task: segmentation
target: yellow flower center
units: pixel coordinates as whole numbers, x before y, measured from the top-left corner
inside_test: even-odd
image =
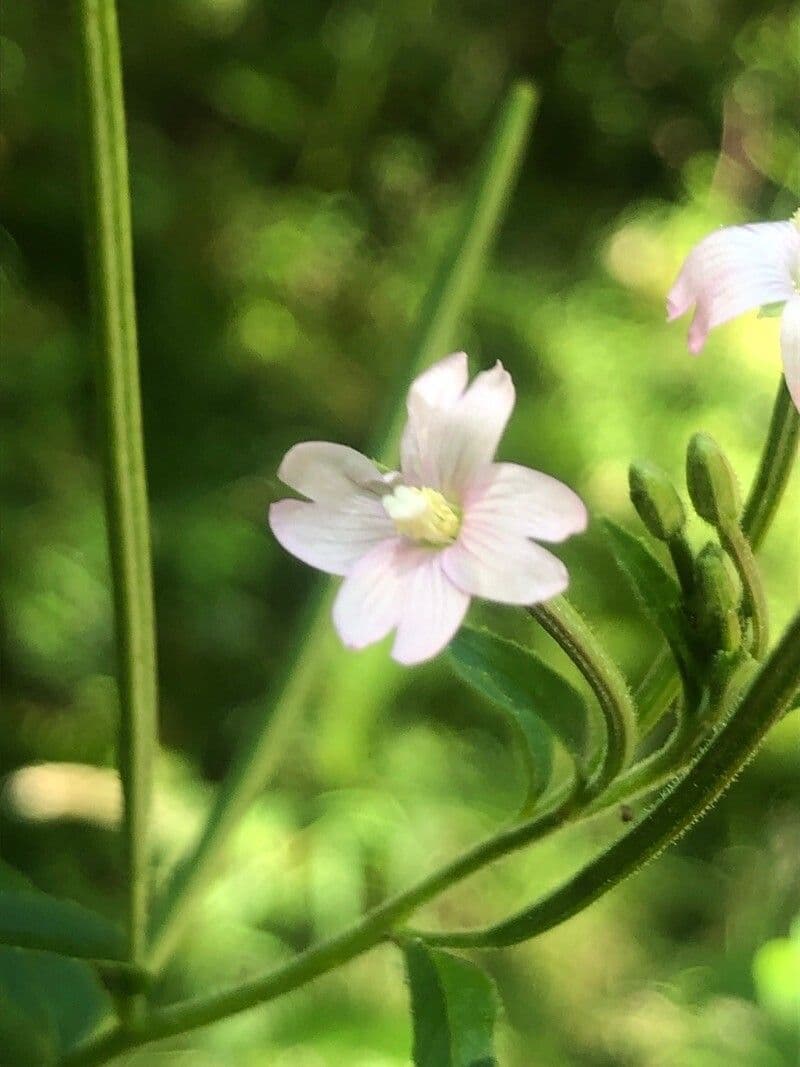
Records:
[[[383,496],[382,501],[385,511],[393,521],[399,533],[421,544],[442,547],[453,543],[457,536],[461,521],[459,512],[436,490],[429,488],[418,488],[398,485],[390,495]]]

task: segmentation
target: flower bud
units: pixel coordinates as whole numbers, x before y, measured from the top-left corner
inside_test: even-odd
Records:
[[[686,473],[688,490],[697,514],[711,524],[718,527],[738,522],[741,510],[741,502],[735,474],[727,459],[715,441],[708,434],[698,433],[692,437],[687,452]]]
[[[667,542],[674,538],[683,530],[686,520],[685,510],[676,490],[666,474],[657,467],[648,463],[633,463],[629,469],[629,489],[631,501],[645,526],[651,535],[659,540]]]
[[[742,588],[735,568],[725,552],[715,543],[709,543],[700,552],[696,561],[697,609],[698,619],[714,647],[729,650],[737,648],[741,643],[742,635],[738,612],[742,597]]]

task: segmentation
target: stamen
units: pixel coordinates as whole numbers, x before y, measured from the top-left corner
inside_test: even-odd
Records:
[[[383,496],[382,501],[385,511],[393,521],[399,533],[419,543],[440,547],[452,544],[456,539],[460,526],[460,515],[441,493],[431,488],[420,488],[398,485],[391,494]]]

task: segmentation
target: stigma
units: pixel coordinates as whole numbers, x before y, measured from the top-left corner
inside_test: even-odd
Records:
[[[397,485],[391,494],[382,497],[383,507],[400,534],[418,543],[438,547],[443,547],[453,543],[457,537],[461,521],[459,513],[440,492],[431,488],[420,488]]]

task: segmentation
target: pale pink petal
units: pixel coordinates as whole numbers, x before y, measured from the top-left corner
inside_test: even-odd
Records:
[[[395,537],[376,546],[359,560],[342,583],[333,605],[333,621],[342,641],[349,648],[360,649],[385,637],[398,623],[404,604],[409,574],[417,567],[424,563],[427,550],[412,545],[403,539]]]
[[[470,597],[450,581],[442,569],[441,552],[427,550],[427,555],[405,578],[401,612],[392,653],[393,658],[401,664],[410,665],[432,658],[446,646],[460,627],[470,602]]]
[[[549,599],[564,591],[568,584],[568,574],[565,565],[546,549],[523,537],[507,534],[488,525],[465,522],[456,543],[442,552],[442,565],[447,576],[466,593],[502,603],[517,604],[531,604]]]
[[[800,410],[800,294],[795,294],[788,302],[783,311],[781,327],[781,346],[785,377],[788,389],[796,407]]]
[[[788,222],[762,223],[720,229],[699,242],[690,253],[667,299],[668,320],[676,319],[696,304],[696,310],[689,332],[689,349],[696,354],[704,344],[709,330],[747,311],[765,304],[781,302],[790,298],[793,292],[792,276],[800,261],[800,231],[794,223]]]
[[[401,466],[405,477],[410,483],[420,485],[431,485],[435,470],[434,457],[438,452],[438,437],[440,426],[436,412],[452,407],[462,395],[468,382],[468,362],[465,352],[457,352],[439,361],[417,378],[411,385],[407,400],[408,419],[403,432],[401,442]]]
[[[407,480],[438,489],[454,503],[459,504],[472,479],[491,463],[514,405],[515,393],[511,377],[499,362],[490,370],[478,374],[464,394],[449,407],[421,409],[415,419],[415,439],[419,445],[420,462],[412,468],[407,467],[408,451],[403,458],[402,470]]]
[[[588,520],[586,508],[576,493],[562,482],[542,472],[512,463],[500,463],[491,465],[471,483],[462,502],[467,524],[477,522],[502,532],[552,542],[560,542],[570,536],[584,531]]]
[[[278,470],[278,477],[291,488],[316,502],[336,504],[344,497],[382,480],[382,475],[373,462],[352,448],[334,443],[313,441],[297,444],[287,452]]]
[[[396,536],[394,525],[384,512],[379,496],[352,495],[339,501],[337,506],[297,500],[284,500],[271,504],[269,511],[269,523],[275,537],[284,548],[301,560],[327,573],[341,575],[347,574],[359,558],[383,540]]]
[[[416,378],[410,387],[407,403],[409,414],[419,400],[429,407],[450,407],[461,397],[468,383],[468,360],[465,352],[456,352],[438,361]]]

